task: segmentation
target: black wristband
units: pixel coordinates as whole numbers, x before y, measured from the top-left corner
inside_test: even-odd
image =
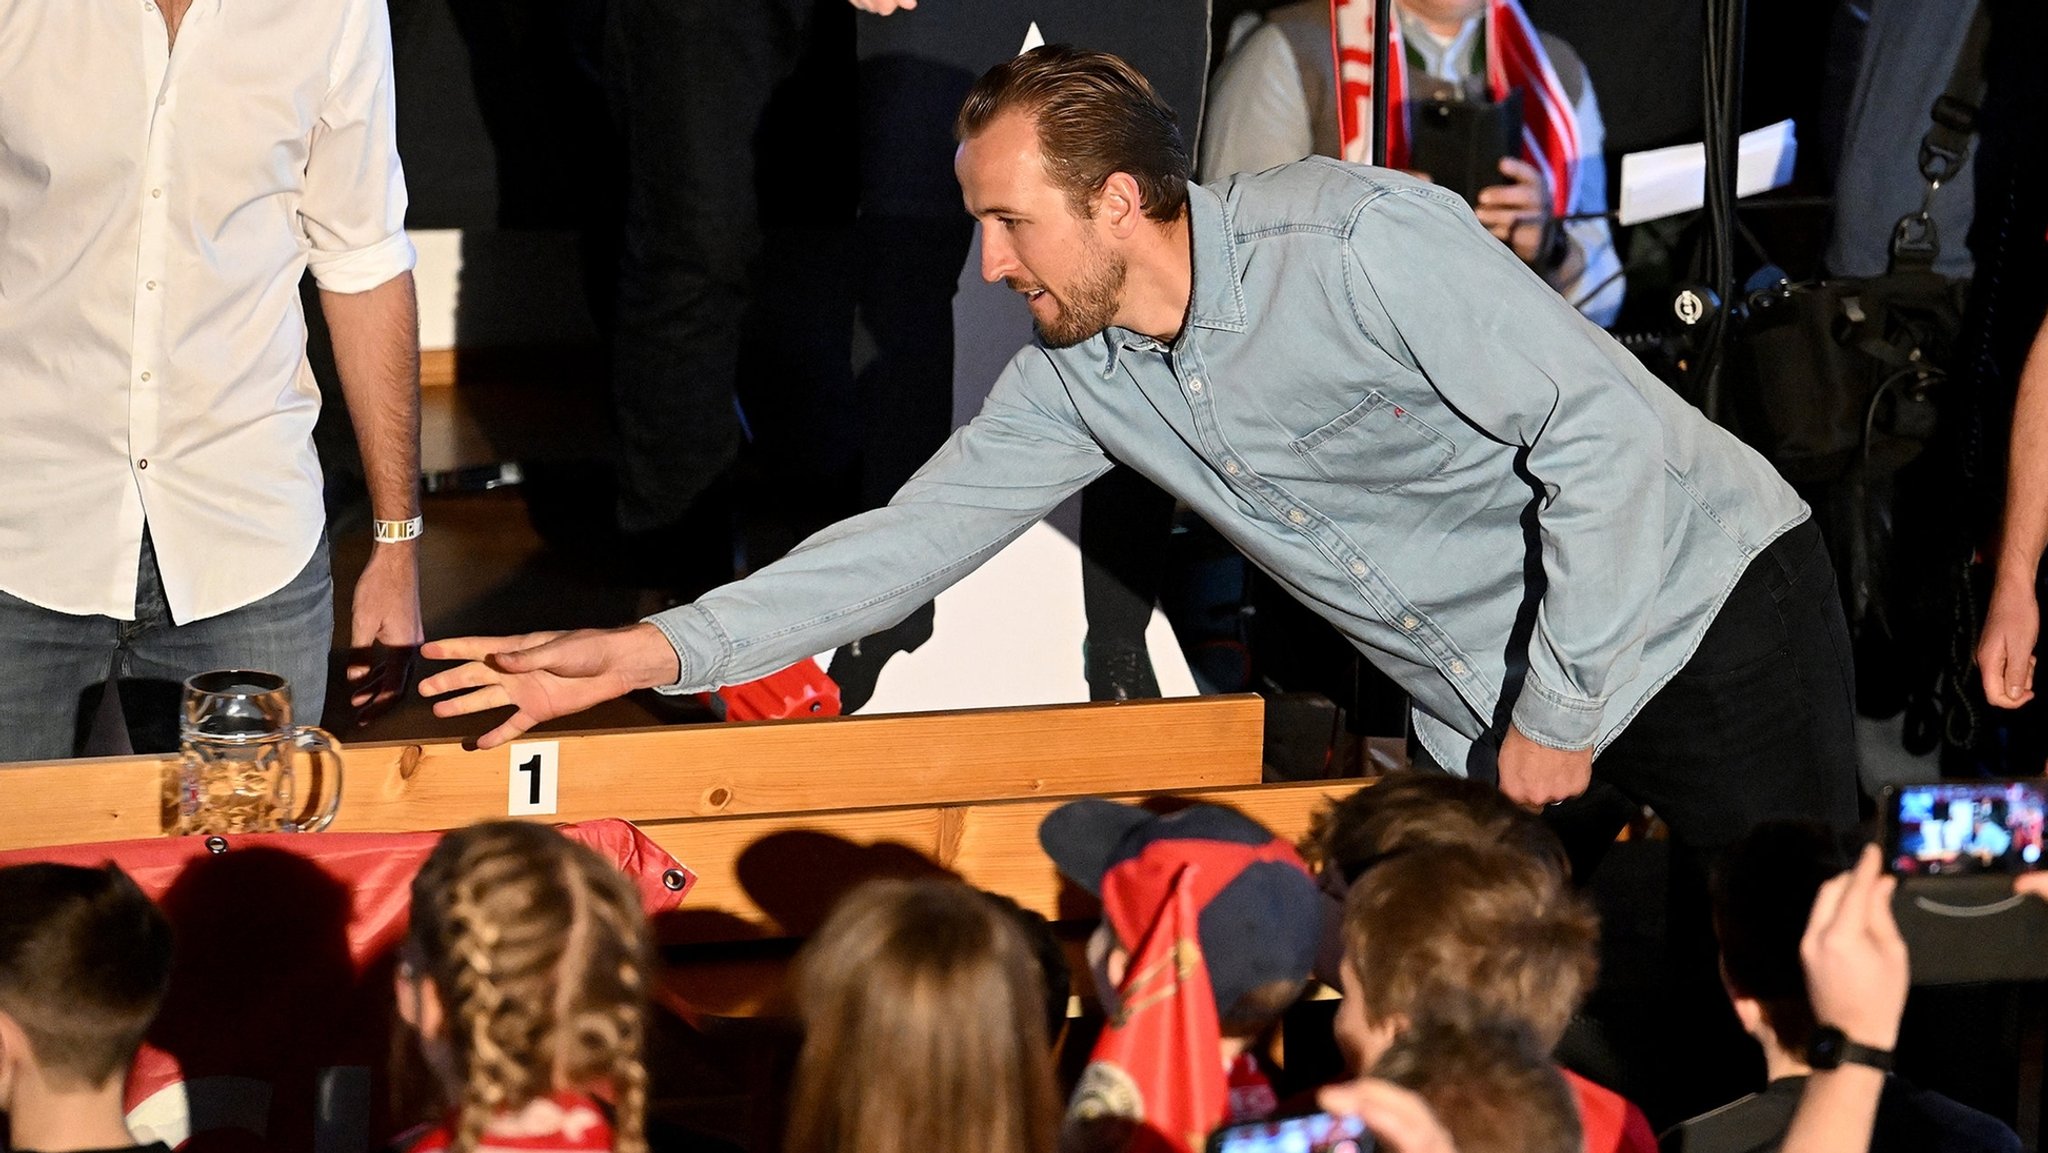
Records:
[[[1841,1030],[1832,1026],[1821,1025],[1814,1030],[1807,1047],[1807,1062],[1814,1070],[1823,1071],[1836,1069],[1845,1064],[1858,1064],[1888,1073],[1894,1069],[1894,1055],[1892,1051],[1868,1046],[1849,1040]]]

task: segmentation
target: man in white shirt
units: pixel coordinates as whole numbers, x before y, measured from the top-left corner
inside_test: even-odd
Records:
[[[317,720],[324,697],[333,610],[325,544],[321,473],[310,435],[319,409],[297,285],[309,266],[317,282],[366,469],[378,540],[356,590],[349,626],[352,703],[372,708],[402,688],[406,652],[421,639],[417,586],[418,375],[412,248],[403,230],[406,194],[395,146],[389,20],[383,0],[93,0],[72,4],[0,0],[0,722],[0,761],[65,756],[78,751],[94,686],[109,679],[171,685],[210,667],[266,668],[291,680],[301,719]],[[157,730],[169,717],[128,718]]]

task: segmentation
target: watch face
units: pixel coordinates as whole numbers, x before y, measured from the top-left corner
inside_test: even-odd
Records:
[[[1840,1030],[1831,1027],[1823,1026],[1816,1029],[1809,1044],[1808,1062],[1813,1068],[1826,1070],[1837,1068],[1841,1063],[1846,1038]]]

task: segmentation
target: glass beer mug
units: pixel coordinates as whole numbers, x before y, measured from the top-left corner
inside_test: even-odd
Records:
[[[272,673],[247,670],[222,670],[198,674],[185,681],[180,722],[182,758],[179,783],[179,832],[214,834],[319,831],[331,824],[341,799],[342,761],[331,736],[319,728],[293,725],[288,681]],[[312,817],[303,819],[298,804],[295,763],[301,750],[320,763],[317,779],[331,790],[327,804]],[[315,812],[309,803],[302,812]]]

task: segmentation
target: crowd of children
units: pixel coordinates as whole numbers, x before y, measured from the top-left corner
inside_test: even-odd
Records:
[[[1069,975],[1045,919],[952,879],[872,881],[845,896],[796,960],[790,986],[803,1037],[787,1096],[786,1153],[1078,1153],[1099,1150],[1199,1152],[1222,1129],[1258,1148],[1286,1149],[1284,1119],[1318,1111],[1361,1119],[1380,1146],[1409,1153],[1650,1153],[1658,1143],[1640,1109],[1555,1058],[1596,975],[1599,924],[1545,825],[1481,785],[1421,774],[1390,779],[1328,806],[1299,851],[1238,811],[1201,804],[1165,813],[1104,801],[1072,801],[1044,820],[1039,839],[1062,875],[1102,901],[1086,967],[1106,1021],[1063,1111],[1055,1055],[1065,1024]],[[640,896],[599,854],[544,825],[498,820],[446,833],[416,876],[394,983],[401,1044],[392,1075],[429,1104],[392,1145],[402,1153],[649,1153],[647,1046],[655,956]],[[1716,877],[1715,908],[1726,986],[1740,1020],[1763,1047],[1772,1081],[1760,1094],[1667,1133],[1666,1147],[1692,1152],[1922,1148],[2008,1153],[2019,1141],[1998,1121],[1900,1082],[1854,1057],[1833,1065],[1806,1056],[1818,1036],[1881,1052],[1895,1045],[1907,966],[1874,850],[1848,868],[1823,830],[1766,825],[1735,848]],[[163,914],[119,868],[34,864],[0,869],[0,1098],[10,1150],[79,1153],[137,1148],[124,1123],[123,1082],[171,980],[173,934]],[[1349,1071],[1341,1083],[1284,1097],[1268,1038],[1317,976],[1342,992],[1333,1032]]]

